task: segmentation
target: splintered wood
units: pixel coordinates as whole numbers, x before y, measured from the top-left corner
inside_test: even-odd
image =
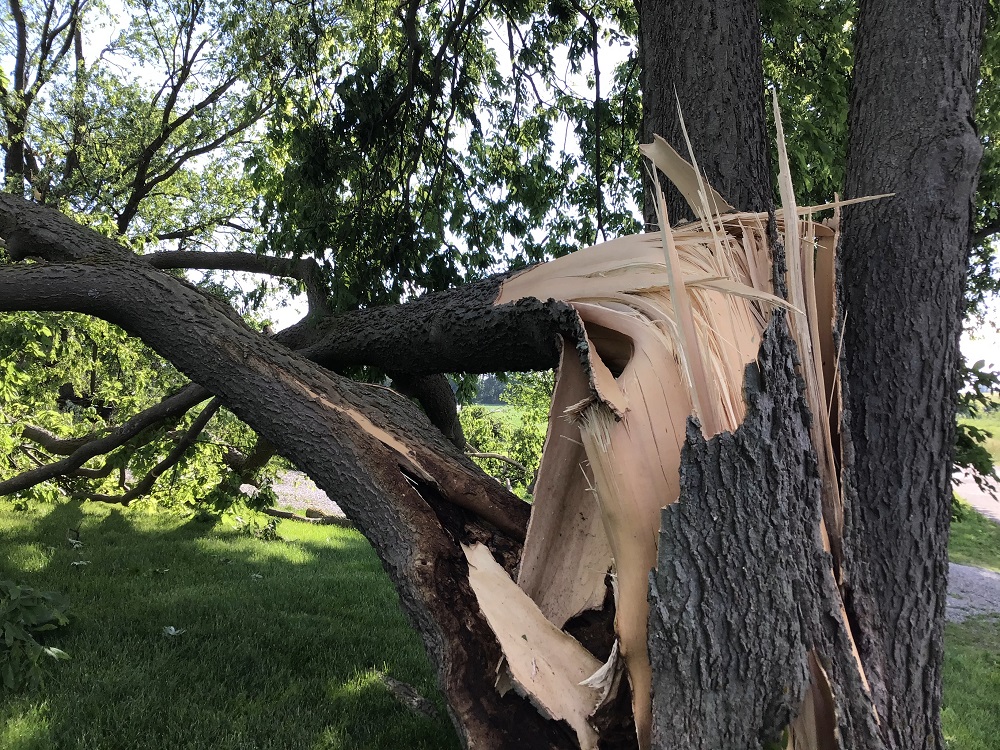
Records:
[[[672,230],[660,196],[660,232],[623,237],[527,270],[505,281],[496,305],[530,297],[570,302],[584,324],[587,340],[563,347],[529,528],[516,585],[483,547],[466,548],[471,584],[504,652],[497,686],[511,685],[547,716],[569,722],[583,748],[594,747],[599,737],[591,722],[594,712],[611,697],[623,664],[631,687],[638,748],[649,748],[651,723],[650,662],[647,650],[648,576],[656,561],[661,507],[678,499],[680,458],[689,416],[697,416],[707,436],[736,429],[744,419],[743,383],[745,367],[756,359],[763,331],[775,307],[789,309],[798,344],[805,357],[810,406],[824,417],[815,422],[829,434],[832,369],[822,364],[821,352],[828,357],[833,341],[830,296],[814,287],[811,258],[817,249],[827,254],[835,244],[834,230],[799,218],[791,195],[776,222],[786,248],[794,253],[791,302],[774,296],[766,214],[738,213],[662,139],[641,148],[652,164],[676,184],[699,218]],[[616,645],[609,663],[603,666],[562,628],[576,615],[603,607],[608,580],[614,593]],[[833,453],[828,440],[817,445],[828,482]],[[824,702],[819,694],[809,706],[816,716]],[[826,502],[839,501],[835,486],[827,488]],[[826,301],[817,318],[817,297]]]

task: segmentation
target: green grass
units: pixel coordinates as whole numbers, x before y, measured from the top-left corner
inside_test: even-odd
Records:
[[[0,696],[0,746],[3,750],[210,749],[457,748],[458,744],[419,641],[402,616],[395,593],[369,545],[357,533],[332,527],[285,523],[278,527],[282,542],[265,542],[237,534],[234,530],[172,516],[73,503],[14,512],[10,503],[0,501],[0,577],[67,594],[74,606],[74,622],[45,641],[70,653],[71,661],[51,664],[45,686],[34,694]],[[378,669],[412,685],[438,705],[441,719],[420,719],[398,704],[373,674]],[[79,528],[84,547],[74,552],[66,541],[69,528]],[[175,639],[163,636],[164,625],[187,629]],[[83,559],[90,564],[75,568],[69,563]]]
[[[1000,573],[1000,525],[980,514],[965,504],[963,519],[952,523],[949,545],[949,559],[957,563],[986,568]]]
[[[948,624],[945,637],[944,688],[944,708],[942,712],[942,726],[949,748],[956,750],[998,750],[1000,746],[1000,619],[981,617],[958,624]]]
[[[369,545],[354,531],[284,522],[279,527],[283,542],[264,542],[237,534],[231,527],[96,505],[36,506],[20,513],[0,500],[0,577],[66,593],[74,604],[75,621],[46,641],[71,653],[72,661],[50,664],[46,685],[39,692],[0,697],[0,746],[3,750],[208,749],[450,748],[458,745],[419,641],[402,616],[394,592]],[[943,727],[952,749],[1000,750],[1000,622],[981,618],[947,627]],[[952,559],[986,566],[998,564],[998,527],[970,512],[968,519],[953,526]],[[418,718],[399,705],[373,675],[378,669],[412,685],[438,705],[442,717],[435,721]],[[69,528],[79,528],[84,547],[74,552],[65,539]],[[161,631],[168,625],[187,630],[177,638],[166,638]],[[75,569],[69,563],[83,559],[91,563]]]
[[[1000,410],[994,410],[983,414],[973,418],[960,418],[958,423],[971,425],[980,429],[988,431],[992,433],[992,437],[987,438],[984,446],[993,458],[994,463],[1000,463]]]
[[[1000,750],[1000,620],[994,617],[981,617],[947,625],[945,635],[944,692],[944,708],[942,712],[942,726],[949,748],[956,750]],[[1000,526],[965,504],[962,521],[952,522],[948,558],[953,562],[985,568],[1000,572]]]

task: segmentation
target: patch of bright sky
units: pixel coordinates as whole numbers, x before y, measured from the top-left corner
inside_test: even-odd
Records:
[[[979,361],[984,361],[986,369],[993,371],[1000,369],[1000,305],[995,298],[987,304],[987,312],[981,324],[973,327],[967,327],[962,336],[961,345],[962,351],[970,366]]]

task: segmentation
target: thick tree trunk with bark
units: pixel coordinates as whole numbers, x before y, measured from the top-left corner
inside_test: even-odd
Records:
[[[798,357],[782,312],[777,313],[765,335],[758,361],[746,369],[747,417],[736,431],[706,441],[696,423],[690,426],[681,469],[681,499],[663,510],[657,568],[651,578],[650,646],[654,671],[654,747],[699,749],[768,747],[802,713],[811,682],[833,698],[818,711],[815,743],[800,746],[833,748],[834,726],[843,748],[880,748],[871,702],[856,664],[829,553],[823,550],[819,473],[808,427],[810,416],[797,373]]]
[[[962,295],[973,219],[973,197],[981,147],[972,122],[983,8],[981,0],[941,2],[860,2],[851,110],[846,197],[895,192],[895,198],[845,208],[841,257],[840,292],[844,331],[845,458],[847,583],[852,617],[863,635],[858,644],[869,673],[887,744],[891,748],[943,747],[939,726],[943,624],[947,574],[947,540],[952,488],[950,483]]]
[[[764,104],[759,8],[757,0],[669,2],[662,0],[635,0],[639,15],[639,37],[643,115],[642,142],[651,142],[655,134],[661,136],[689,160],[678,111],[680,106],[697,164],[708,177],[709,183],[735,207],[752,212],[767,211],[771,206],[771,174]],[[688,204],[671,185],[665,186],[668,212],[672,223],[693,218]],[[648,225],[657,223],[648,182],[644,202],[644,218]]]
[[[772,738],[788,705],[766,686],[783,674],[788,686],[802,683],[802,648],[787,666],[788,640],[782,635],[763,646],[753,634],[797,632],[810,649],[818,650],[832,687],[842,747],[941,747],[939,712],[955,387],[961,299],[980,146],[971,125],[982,3],[974,0],[951,4],[860,4],[847,198],[896,191],[896,198],[845,209],[840,295],[845,332],[845,562],[839,571],[845,608],[840,618],[831,615],[829,581],[820,586],[808,523],[796,527],[792,519],[816,518],[806,485],[787,497],[789,477],[809,478],[809,466],[799,467],[794,423],[810,419],[786,401],[795,384],[772,357],[785,346],[781,333],[760,364],[764,393],[749,379],[750,419],[782,426],[778,434],[760,434],[740,452],[730,440],[696,441],[683,464],[685,499],[665,512],[651,623],[651,650],[654,654],[655,733],[664,746],[755,747]],[[664,80],[675,82],[698,161],[710,182],[740,208],[768,205],[769,184],[759,105],[761,84],[734,62],[759,57],[756,3],[681,5],[662,10],[645,0],[639,3],[644,69],[644,128],[677,139],[676,105]],[[854,636],[871,692],[843,667],[845,641],[830,637],[843,627]],[[747,458],[783,434],[788,441],[778,462]],[[734,611],[763,611],[748,590],[757,588],[767,601],[765,622],[736,616],[733,630]],[[729,576],[742,565],[767,576],[734,588]],[[767,487],[768,504],[758,504],[758,523],[747,510],[761,494],[757,481]],[[741,504],[725,505],[731,484],[741,485]],[[706,521],[735,514],[744,520],[720,528]],[[779,537],[792,549],[770,550],[760,540]],[[759,521],[776,513],[784,534]],[[863,707],[875,703],[878,733]],[[783,602],[790,586],[798,603]],[[738,640],[740,649],[727,649],[726,639]]]

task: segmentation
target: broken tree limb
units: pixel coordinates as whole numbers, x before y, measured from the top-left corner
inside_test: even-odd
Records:
[[[202,432],[221,406],[221,402],[216,398],[211,401],[194,420],[181,438],[171,450],[165,458],[160,461],[132,488],[121,495],[109,495],[90,493],[83,495],[89,500],[108,503],[115,503],[127,506],[133,501],[149,493],[157,480],[162,474],[181,460],[186,452],[194,443],[198,435]]]
[[[347,517],[328,515],[324,514],[320,516],[313,517],[306,515],[299,515],[292,512],[273,508],[265,508],[261,511],[271,517],[288,520],[319,525],[333,525],[345,528],[355,528],[355,525]]]
[[[656,573],[650,577],[650,641],[653,654],[654,746],[713,750],[724,747],[758,747],[777,740],[799,712],[814,680],[809,660],[816,659],[830,679],[838,740],[816,727],[793,726],[805,748],[880,747],[872,704],[852,651],[848,622],[840,616],[841,606],[831,558],[823,549],[820,481],[809,432],[809,410],[796,372],[797,354],[781,312],[766,331],[759,361],[746,367],[747,417],[737,430],[706,440],[696,425],[687,430],[688,447],[681,475],[681,499],[663,510]]]
[[[116,449],[137,436],[144,430],[167,419],[180,417],[196,405],[210,397],[211,393],[197,384],[191,384],[152,407],[142,412],[103,436],[92,439],[77,448],[65,458],[22,473],[0,483],[0,495],[10,494],[27,488],[46,480],[78,470],[88,460]]]
[[[414,405],[396,393],[338,377],[250,329],[228,308],[53,211],[0,195],[0,234],[17,237],[15,257],[39,256],[47,262],[0,267],[0,309],[72,310],[102,317],[140,337],[183,372],[222,399],[228,408],[297,464],[330,494],[371,542],[397,588],[403,608],[423,638],[457,728],[466,743],[481,747],[572,748],[573,734],[565,724],[546,720],[525,700],[497,695],[489,680],[501,653],[466,581],[468,566],[456,540],[486,542],[506,570],[515,570],[530,507],[507,492],[450,444]]]

